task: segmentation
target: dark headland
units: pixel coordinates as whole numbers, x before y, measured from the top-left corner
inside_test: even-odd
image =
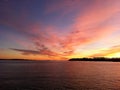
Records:
[[[120,58],[108,58],[100,57],[97,57],[93,58],[72,58],[68,60],[71,61],[99,61],[112,62],[120,62]]]

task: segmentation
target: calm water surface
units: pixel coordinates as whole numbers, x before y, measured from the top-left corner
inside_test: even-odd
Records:
[[[0,90],[120,90],[120,63],[118,62],[81,62],[77,61],[73,62],[67,61],[38,61],[40,62],[34,61],[0,61]]]

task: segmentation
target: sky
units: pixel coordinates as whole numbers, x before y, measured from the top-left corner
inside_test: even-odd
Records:
[[[46,60],[67,60],[70,58],[94,57],[110,57],[108,58],[116,57],[120,57],[120,0],[0,0],[0,58],[9,59],[18,58],[23,59]]]

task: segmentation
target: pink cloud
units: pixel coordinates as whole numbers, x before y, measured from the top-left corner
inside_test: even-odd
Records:
[[[81,15],[81,13],[75,18],[74,23],[71,27],[72,28],[72,32],[69,34],[65,40],[64,45],[65,48],[69,49],[73,49],[78,46],[83,45],[88,45],[86,44],[94,42],[104,37],[106,37],[106,35],[108,35],[117,30],[118,30],[119,26],[118,24],[120,21],[120,20],[117,19],[119,18],[115,16],[120,12],[120,11],[119,7],[120,9],[119,1],[116,0],[115,2],[111,1],[108,1],[106,0],[103,5],[103,1],[98,1],[98,0],[94,2],[92,6],[91,4]],[[112,23],[113,17],[115,22],[113,22]]]
[[[61,14],[62,11],[64,14],[68,14],[76,9],[78,9],[75,11],[78,11],[74,17],[74,21],[67,29],[68,33],[61,36],[60,34],[59,27],[46,25],[41,24],[32,22],[28,23],[28,25],[24,25],[23,22],[26,20],[23,20],[23,17],[19,17],[19,19],[13,20],[9,20],[14,22],[7,22],[5,19],[4,23],[5,23],[9,26],[14,28],[15,30],[23,33],[34,45],[36,50],[38,51],[40,50],[41,51],[40,53],[41,55],[58,56],[68,56],[72,54],[74,54],[75,49],[77,49],[77,47],[82,45],[86,45],[90,43],[95,42],[106,36],[110,34],[119,28],[119,27],[120,26],[116,25],[116,21],[118,24],[120,21],[118,16],[116,19],[116,15],[120,12],[120,4],[119,6],[120,1],[118,0],[96,0],[92,3],[88,4],[87,2],[87,6],[81,6],[81,5],[86,3],[85,1],[77,0],[65,0],[61,1],[57,2],[59,3],[54,3],[48,6],[49,7],[51,8],[46,11],[48,13],[58,12],[59,10]],[[25,45],[25,42],[21,41],[17,41],[19,42],[24,45]],[[112,21],[113,17],[114,19],[114,24]],[[16,50],[19,51],[21,50]]]

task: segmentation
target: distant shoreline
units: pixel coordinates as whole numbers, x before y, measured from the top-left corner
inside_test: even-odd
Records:
[[[42,61],[53,61],[51,60],[40,60],[28,59],[0,59],[0,61],[26,61],[30,62],[35,61],[37,62]]]
[[[25,61],[33,61],[33,60],[34,59],[0,59],[1,60],[7,60],[18,61],[22,61],[20,60]],[[36,61],[38,60],[34,60],[35,61]]]
[[[107,62],[120,62],[120,58],[107,58],[99,57],[97,58],[72,58],[68,60],[71,61],[91,61],[104,62],[102,61]]]
[[[32,59],[0,59],[0,61],[11,61],[20,62],[18,61],[22,62],[20,61],[27,62],[40,62],[53,61],[69,61],[67,60],[43,60],[45,59],[42,60],[38,59],[40,60]]]

